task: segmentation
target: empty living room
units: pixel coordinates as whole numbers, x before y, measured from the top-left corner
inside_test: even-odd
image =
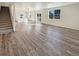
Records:
[[[79,56],[79,2],[0,2],[0,56]]]

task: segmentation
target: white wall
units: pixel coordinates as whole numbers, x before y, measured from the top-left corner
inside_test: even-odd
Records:
[[[29,18],[29,10],[27,6],[25,5],[22,6],[22,5],[16,3],[15,5],[15,9],[16,21],[20,22],[24,21],[23,18],[24,19],[28,20]],[[22,14],[24,15],[22,19],[20,17],[21,13]]]
[[[60,18],[62,19],[49,19],[49,10],[51,10],[51,8],[47,9],[41,10],[42,14],[42,23],[50,24],[53,25],[63,27],[74,29],[79,30],[79,3],[77,3],[75,4],[69,5],[57,7],[52,8],[52,9],[56,9],[56,8],[61,10],[61,17]]]
[[[16,26],[15,21],[15,6],[14,5],[10,5],[10,10],[11,18],[13,29],[13,31],[16,31],[15,26]]]

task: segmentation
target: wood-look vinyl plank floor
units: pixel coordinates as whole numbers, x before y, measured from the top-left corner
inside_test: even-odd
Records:
[[[17,23],[16,28],[16,32],[12,32],[7,34],[1,34],[0,37],[0,55],[5,56],[79,56],[79,32],[78,30],[74,30],[60,27],[43,24],[35,25],[30,25],[23,23]]]

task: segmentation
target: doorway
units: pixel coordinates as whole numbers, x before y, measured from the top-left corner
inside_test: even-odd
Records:
[[[38,24],[41,23],[41,13],[37,13],[37,22]]]

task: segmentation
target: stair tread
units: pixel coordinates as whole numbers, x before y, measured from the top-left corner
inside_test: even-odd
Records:
[[[0,19],[1,24],[3,22],[8,22],[6,23],[10,22],[12,22],[7,20],[8,21],[1,21]]]
[[[0,23],[1,24],[11,24],[11,22],[7,23],[8,22],[2,22],[4,23]]]
[[[7,29],[12,29],[12,27],[7,27],[5,28],[0,28],[0,31],[9,30]]]
[[[14,31],[11,29],[7,29],[9,30],[0,31],[0,34],[6,34]]]
[[[2,27],[7,27],[11,26],[12,28],[12,25],[0,25],[0,29]]]
[[[9,28],[0,28],[0,32],[1,31],[12,29],[11,27]]]
[[[5,23],[7,24],[0,24],[0,26],[6,26],[11,25],[13,24],[9,24]]]
[[[0,20],[0,22],[11,22],[11,20],[6,20],[8,19],[4,20]]]
[[[7,27],[1,27],[0,29],[4,28],[8,28],[13,26],[9,26]]]
[[[0,23],[1,23],[5,22],[3,23],[7,22],[5,23],[10,23],[11,21],[6,20],[8,21],[1,21],[0,19]]]
[[[6,21],[2,22],[0,20],[0,23],[11,23],[11,21],[7,22]]]

